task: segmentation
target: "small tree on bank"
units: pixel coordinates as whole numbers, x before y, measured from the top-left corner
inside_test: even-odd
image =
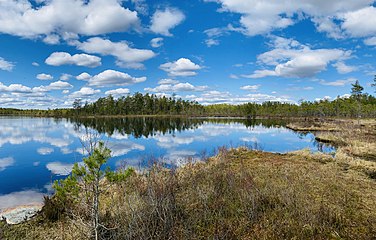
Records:
[[[111,151],[106,147],[105,147],[103,142],[99,142],[98,146],[93,149],[89,156],[83,159],[83,163],[81,166],[77,163],[74,164],[71,175],[66,179],[59,182],[55,182],[54,187],[56,191],[56,196],[66,200],[69,198],[76,202],[81,202],[83,197],[85,204],[89,207],[91,222],[90,227],[93,235],[96,240],[99,239],[100,216],[99,211],[99,197],[101,193],[100,186],[100,180],[105,176],[106,172],[102,170],[103,165],[105,164],[110,157]]]
[[[361,98],[363,93],[362,92],[364,89],[360,84],[358,80],[356,80],[356,81],[353,85],[352,83],[351,94],[354,97],[357,102],[358,108],[357,106],[357,111],[358,123],[359,125],[359,120],[361,116]]]

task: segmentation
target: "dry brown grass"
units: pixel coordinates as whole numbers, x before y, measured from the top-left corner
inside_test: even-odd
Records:
[[[207,163],[188,164],[176,170],[166,170],[157,165],[144,175],[132,175],[127,181],[116,184],[103,195],[101,209],[103,221],[108,229],[103,229],[102,239],[373,239],[376,235],[376,182],[357,170],[345,167],[329,156],[321,154],[313,154],[303,151],[287,154],[277,154],[241,149],[222,149],[217,156],[209,159]],[[41,218],[21,225],[3,227],[3,237],[13,239],[85,239],[85,230],[74,219],[67,218],[54,223],[47,223]]]
[[[326,143],[330,143],[337,147],[335,158],[338,164],[339,164],[345,168],[349,168],[357,170],[367,174],[371,178],[376,179],[376,119],[365,119],[355,120],[350,119],[346,120],[339,120],[317,121],[314,123],[315,127],[307,131],[312,131],[315,135],[316,140]],[[307,129],[312,125],[311,120],[306,122],[300,122],[292,124],[292,128],[296,130]]]

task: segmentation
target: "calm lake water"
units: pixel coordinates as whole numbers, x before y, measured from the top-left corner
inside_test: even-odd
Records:
[[[107,164],[113,169],[126,165],[141,168],[147,167],[151,159],[157,159],[170,167],[179,166],[189,159],[194,160],[213,155],[218,147],[224,146],[233,147],[244,145],[266,151],[279,152],[281,153],[306,148],[316,151],[334,151],[330,148],[316,143],[312,134],[300,134],[282,127],[286,124],[278,121],[206,119],[146,118],[89,119],[77,121],[66,119],[16,117],[0,117],[0,210],[20,205],[42,202],[43,196],[52,193],[52,181],[66,177],[70,173],[73,163],[82,161],[83,155],[82,139],[87,136],[86,132],[96,133],[99,139],[104,141],[112,151],[112,157]]]

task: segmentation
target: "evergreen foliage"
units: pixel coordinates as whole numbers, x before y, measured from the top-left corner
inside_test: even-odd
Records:
[[[0,108],[0,115],[19,115],[40,116],[63,117],[107,116],[155,115],[205,116],[246,117],[254,118],[255,117],[339,117],[352,118],[361,116],[371,118],[376,116],[376,97],[363,92],[364,88],[357,81],[352,85],[350,97],[338,97],[332,101],[327,100],[313,101],[299,101],[299,104],[282,102],[269,102],[259,103],[251,102],[237,105],[225,104],[216,104],[204,106],[195,101],[190,101],[163,96],[159,97],[155,95],[137,93],[115,99],[112,95],[100,98],[96,102],[82,104],[83,100],[77,98],[73,104],[73,108],[67,109],[39,110],[30,110],[8,109]],[[376,87],[376,75],[375,82],[372,86]]]

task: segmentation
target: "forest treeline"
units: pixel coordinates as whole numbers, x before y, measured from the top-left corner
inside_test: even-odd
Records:
[[[348,118],[355,117],[376,117],[376,97],[362,92],[363,89],[358,82],[353,85],[350,97],[338,97],[334,100],[306,101],[300,101],[299,104],[282,102],[247,103],[238,105],[224,104],[216,104],[205,106],[200,104],[196,101],[190,101],[179,98],[163,96],[159,97],[155,95],[136,93],[133,95],[124,96],[116,99],[112,96],[103,97],[94,102],[90,103],[86,102],[82,99],[76,99],[73,104],[72,108],[66,109],[40,110],[30,110],[10,109],[0,108],[0,114],[5,115],[23,115],[42,116],[65,117],[106,116],[148,115],[172,115],[221,117],[248,117],[252,118],[259,117],[344,117]]]

